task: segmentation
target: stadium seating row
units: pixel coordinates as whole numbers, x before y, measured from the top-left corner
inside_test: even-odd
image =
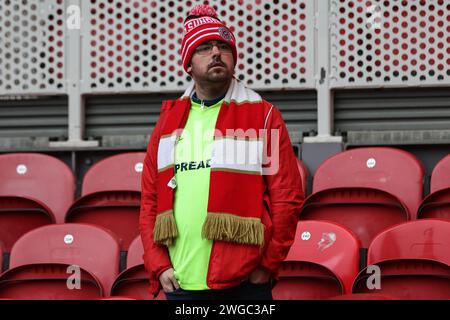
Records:
[[[276,299],[450,299],[450,250],[450,221],[437,219],[422,219],[401,224],[384,231],[375,238],[369,247],[368,268],[359,269],[359,255],[360,243],[351,231],[335,223],[320,221],[298,221],[295,240],[282,266],[273,294]],[[0,275],[0,299],[99,299],[107,297],[120,297],[124,299],[165,299],[162,292],[155,298],[150,295],[148,289],[148,276],[143,264],[143,247],[139,236],[134,239],[129,248],[125,270],[119,274],[120,247],[118,238],[106,229],[86,224],[72,224],[47,225],[30,231],[18,240],[11,251],[9,270]]]
[[[81,197],[74,202],[75,190],[75,178],[70,168],[58,159],[47,155],[39,154],[5,154],[0,156],[0,242],[3,242],[4,248],[9,253],[13,244],[21,235],[37,227],[54,223],[90,223],[104,227],[111,230],[117,234],[121,241],[121,250],[126,251],[130,243],[138,234],[138,221],[140,202],[140,180],[145,153],[137,152],[121,154],[100,161],[90,168],[83,179]]]
[[[41,154],[0,154],[0,238],[5,250],[9,252],[14,242],[26,232],[40,226],[55,223],[71,222],[76,223],[90,223],[104,227],[116,233],[121,240],[121,249],[126,251],[131,242],[137,235],[138,216],[140,201],[140,180],[145,152],[135,152],[116,155],[97,162],[85,175],[82,182],[81,197],[74,202],[75,178],[70,168],[56,158]],[[300,220],[317,220],[334,221],[343,225],[355,232],[365,249],[375,236],[383,230],[395,224],[420,218],[438,218],[449,219],[450,171],[450,155],[441,160],[434,169],[431,178],[431,193],[423,200],[423,188],[424,170],[419,160],[409,153],[395,148],[361,148],[342,152],[328,159],[318,168],[313,180],[313,192],[306,200],[300,214]],[[306,186],[307,170],[299,159],[298,167],[301,174],[303,186]]]
[[[338,296],[354,294],[378,294],[378,298],[405,299],[450,299],[450,236],[450,221],[437,219],[424,219],[403,223],[387,229],[375,237],[369,246],[367,266],[360,271],[359,262],[360,243],[353,232],[342,226],[331,222],[319,221],[302,221],[298,223],[295,241],[282,267],[278,284],[274,288],[274,297],[278,299],[331,299]]]
[[[84,176],[80,198],[74,201],[75,179],[70,168],[56,158],[41,154],[0,154],[0,245],[5,253],[4,266],[15,267],[13,258],[7,258],[17,240],[27,235],[29,231],[54,224],[81,223],[95,225],[108,231],[117,238],[120,251],[127,251],[138,234],[138,223],[140,200],[140,179],[145,153],[137,152],[112,156],[96,163]],[[314,221],[333,222],[350,232],[359,243],[358,250],[363,249],[357,259],[361,268],[366,266],[364,249],[369,248],[367,262],[370,261],[370,245],[378,235],[392,227],[419,218],[437,218],[449,221],[450,211],[448,198],[450,194],[450,155],[441,160],[434,169],[431,178],[430,195],[423,200],[422,185],[424,174],[423,166],[414,156],[402,150],[391,148],[362,148],[343,152],[328,159],[319,167],[314,177],[312,194],[307,198],[299,216],[303,224]],[[304,165],[298,160],[298,166],[304,187],[308,173]],[[88,265],[82,278],[89,283],[95,283],[90,278],[91,269]],[[344,278],[342,294],[352,292],[349,281]],[[108,295],[112,277],[100,290]],[[144,269],[129,271],[145,275]],[[347,250],[351,251],[352,245],[348,244]],[[353,279],[354,271],[349,278]]]

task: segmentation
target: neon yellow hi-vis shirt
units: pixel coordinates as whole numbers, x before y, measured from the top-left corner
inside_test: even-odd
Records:
[[[175,147],[175,174],[176,184],[174,204],[174,214],[178,231],[178,235],[173,245],[168,247],[170,258],[175,271],[174,275],[183,290],[204,290],[209,289],[206,282],[212,245],[212,241],[202,238],[201,234],[207,213],[210,179],[210,166],[215,125],[223,99],[214,105],[201,107],[201,105],[191,100],[191,107],[188,119],[182,134]]]

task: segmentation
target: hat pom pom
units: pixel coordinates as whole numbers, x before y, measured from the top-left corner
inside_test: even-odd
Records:
[[[215,10],[211,7],[207,5],[197,5],[190,11],[189,16],[209,16],[218,19],[218,16]]]

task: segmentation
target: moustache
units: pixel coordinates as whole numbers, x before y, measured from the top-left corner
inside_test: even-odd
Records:
[[[213,62],[208,65],[208,69],[210,69],[214,67],[220,66],[225,68],[227,66],[221,61],[215,61]]]

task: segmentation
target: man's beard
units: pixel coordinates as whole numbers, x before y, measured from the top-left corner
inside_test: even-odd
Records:
[[[204,76],[204,80],[215,83],[224,82],[228,81],[231,77],[227,69],[222,69],[219,71],[213,70],[215,71],[208,70],[208,71]]]
[[[225,63],[219,59],[212,62],[208,65],[207,70],[204,74],[200,75],[197,75],[197,80],[201,82],[218,83],[222,83],[227,82],[232,78],[232,74],[228,69]],[[219,66],[222,68],[215,70],[211,70],[216,67]]]

